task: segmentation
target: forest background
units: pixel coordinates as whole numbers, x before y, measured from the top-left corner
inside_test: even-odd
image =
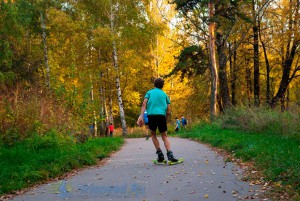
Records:
[[[174,125],[175,117],[186,116],[190,126],[202,120],[217,122],[221,119],[221,128],[238,128],[244,131],[265,132],[293,140],[296,148],[300,138],[299,114],[300,94],[299,84],[300,68],[300,41],[299,0],[176,0],[172,1],[160,0],[13,0],[0,0],[0,145],[4,147],[12,147],[27,140],[47,139],[55,133],[60,136],[58,140],[66,139],[81,143],[92,137],[106,136],[107,125],[112,122],[116,128],[121,128],[123,136],[127,136],[129,128],[135,127],[144,95],[149,89],[153,88],[153,80],[158,77],[163,77],[165,81],[164,91],[170,96],[172,113],[169,125]],[[299,168],[293,167],[293,176],[299,173]]]
[[[1,0],[0,78],[1,86],[0,105],[1,103],[0,130],[2,141],[11,143],[15,140],[24,139],[36,132],[40,134],[52,128],[73,135],[86,135],[94,125],[94,136],[104,135],[108,122],[113,122],[126,135],[128,126],[134,126],[144,94],[153,87],[152,81],[156,77],[164,77],[166,82],[164,89],[172,100],[172,117],[183,115],[191,122],[200,119],[208,118],[211,104],[215,107],[212,116],[224,113],[226,109],[238,106],[275,108],[279,104],[282,110],[298,107],[300,94],[298,74],[299,66],[299,20],[299,0],[290,0],[228,1],[224,0],[216,1],[213,7],[214,16],[209,15],[209,3],[214,1],[175,1],[171,4],[166,1],[107,1],[27,1],[23,0],[9,1]],[[216,74],[212,75],[211,65],[216,67]],[[214,26],[212,42],[209,29]],[[212,102],[211,96],[219,94]],[[212,56],[211,49],[215,51]]]

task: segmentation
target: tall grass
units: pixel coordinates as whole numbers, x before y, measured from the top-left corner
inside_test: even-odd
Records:
[[[113,151],[117,150],[123,143],[123,139],[119,138],[102,138],[90,139],[84,143],[77,143],[73,138],[67,137],[53,130],[46,133],[43,137],[36,135],[21,142],[16,143],[12,146],[2,146],[0,149],[0,194],[6,193],[27,187],[37,182],[49,179],[61,175],[69,170],[87,165],[94,165],[99,157],[101,159],[108,156]]]
[[[226,114],[221,116],[217,121],[220,126],[224,128],[230,128],[238,130],[272,134],[285,136],[300,140],[300,113],[299,108],[294,107],[289,110],[283,112],[275,110],[262,108],[253,108],[239,107],[226,111]]]
[[[32,88],[23,86],[26,84],[18,83],[14,86],[9,88],[4,91],[0,90],[0,142],[12,145],[16,142],[21,141],[36,134],[42,135],[49,130],[54,128],[67,134],[70,133],[73,135],[81,135],[84,133],[88,133],[88,128],[79,116],[74,114],[74,112],[71,108],[67,108],[66,102],[47,90],[46,90],[41,87]]]

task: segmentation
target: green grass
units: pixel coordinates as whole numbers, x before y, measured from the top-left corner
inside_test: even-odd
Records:
[[[75,143],[71,138],[67,138],[54,132],[48,132],[44,137],[37,136],[27,139],[12,146],[2,146],[0,149],[0,194],[7,193],[27,187],[35,183],[62,175],[66,172],[72,169],[81,167],[87,165],[92,165],[97,163],[97,157],[101,159],[108,156],[113,151],[117,150],[123,144],[124,140],[120,138],[103,138],[89,139],[87,142],[79,144]]]
[[[188,131],[178,133],[182,137],[196,139],[201,141],[226,150],[236,156],[234,157],[240,158],[244,161],[253,161],[257,169],[262,171],[265,176],[265,179],[291,186],[294,190],[300,193],[300,140],[295,140],[294,136],[286,136],[268,133],[261,133],[237,131],[237,130],[230,128],[223,128],[217,124],[203,124],[194,127],[194,128]]]

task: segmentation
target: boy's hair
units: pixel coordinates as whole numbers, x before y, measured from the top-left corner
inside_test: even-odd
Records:
[[[154,85],[155,87],[161,89],[163,88],[164,84],[164,80],[161,78],[157,78],[156,80],[155,78]]]

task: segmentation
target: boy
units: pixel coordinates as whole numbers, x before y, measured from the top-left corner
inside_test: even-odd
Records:
[[[179,161],[173,155],[168,137],[167,136],[167,118],[169,118],[170,112],[170,100],[166,93],[162,89],[164,84],[164,80],[160,78],[156,78],[154,82],[154,88],[148,91],[145,96],[144,99],[141,110],[141,113],[137,121],[138,126],[142,126],[144,123],[144,118],[143,114],[147,107],[147,109],[149,128],[151,132],[152,141],[156,149],[156,153],[158,156],[157,162],[164,162],[164,155],[161,150],[159,142],[157,138],[156,133],[157,128],[158,128],[164,142],[165,147],[167,151],[167,156],[169,161],[174,162]]]

